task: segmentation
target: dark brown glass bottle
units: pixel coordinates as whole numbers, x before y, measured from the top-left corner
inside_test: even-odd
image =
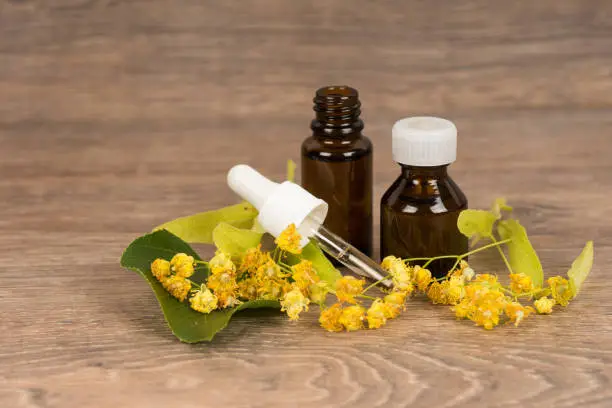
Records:
[[[467,207],[467,199],[456,183],[452,180],[447,171],[448,164],[454,161],[456,156],[456,129],[451,122],[443,119],[427,117],[423,118],[408,118],[397,122],[393,130],[393,151],[395,161],[401,165],[402,173],[382,197],[381,202],[381,257],[392,255],[403,258],[432,257],[442,255],[458,255],[466,252],[468,247],[467,238],[460,233],[457,227],[457,220],[460,212]],[[439,277],[445,276],[454,263],[454,258],[431,262],[429,268],[434,276]],[[418,265],[424,262],[413,262]]]
[[[368,256],[372,256],[372,218],[373,192],[372,143],[362,132],[364,125],[360,118],[361,106],[357,90],[347,86],[331,86],[318,89],[313,100],[315,116],[311,123],[312,135],[302,143],[301,178],[303,187],[329,204],[329,211],[324,225]]]

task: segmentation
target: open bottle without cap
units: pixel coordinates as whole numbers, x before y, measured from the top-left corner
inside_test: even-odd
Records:
[[[361,103],[358,91],[350,86],[326,86],[317,90],[313,102],[314,117],[311,123],[312,135],[303,141],[301,148],[301,184],[304,189],[327,202],[329,206],[329,214],[324,223],[325,227],[342,238],[368,256],[372,256],[373,178],[373,147],[371,141],[363,133],[364,123],[361,117]]]
[[[259,211],[258,220],[263,229],[275,237],[279,236],[290,224],[294,224],[302,238],[300,244],[303,248],[312,240],[316,242],[322,250],[357,274],[377,280],[383,280],[387,274],[377,263],[341,238],[323,226],[328,210],[328,203],[314,196],[297,184],[287,181],[280,183],[276,183],[268,179],[249,166],[242,164],[234,166],[228,173],[227,181],[232,190],[255,207]],[[382,284],[389,286],[390,282],[386,279]]]

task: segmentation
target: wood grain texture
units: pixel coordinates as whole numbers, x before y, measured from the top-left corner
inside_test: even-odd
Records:
[[[612,260],[612,3],[608,1],[369,1],[191,0],[0,0],[0,403],[0,407],[311,407],[612,407],[612,287],[608,270]],[[273,177],[282,178],[286,158],[298,159],[299,143],[308,135],[312,94],[318,86],[344,82],[361,90],[367,133],[375,143],[375,191],[378,198],[398,174],[390,153],[390,127],[398,117],[433,113],[455,120],[460,132],[459,159],[451,169],[474,207],[486,207],[495,196],[506,195],[528,228],[548,274],[564,273],[586,240],[595,239],[597,262],[580,298],[568,308],[550,316],[530,318],[518,329],[508,326],[489,333],[455,320],[448,310],[417,299],[409,303],[409,311],[382,330],[330,335],[317,327],[315,312],[294,325],[275,313],[243,313],[210,344],[186,345],[177,341],[168,330],[151,291],[138,276],[117,266],[121,251],[135,237],[167,219],[229,204],[236,200],[224,183],[224,173],[236,162],[247,162]],[[473,260],[479,270],[501,271],[501,265],[492,255]]]

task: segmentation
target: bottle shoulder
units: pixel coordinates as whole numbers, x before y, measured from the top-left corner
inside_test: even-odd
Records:
[[[381,201],[381,206],[389,210],[398,212],[418,214],[426,213],[428,214],[443,213],[462,210],[466,208],[468,204],[466,196],[454,180],[447,174],[440,177],[406,177],[401,174],[383,195]]]
[[[304,140],[302,144],[302,155],[314,159],[337,161],[354,160],[372,154],[373,150],[373,146],[371,141],[365,134],[353,139],[329,138],[311,136]]]

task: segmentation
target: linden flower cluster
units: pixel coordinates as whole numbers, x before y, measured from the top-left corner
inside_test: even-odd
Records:
[[[477,325],[489,330],[503,322],[512,322],[516,327],[532,313],[551,314],[556,303],[566,307],[572,297],[567,279],[558,276],[548,279],[548,288],[542,288],[534,285],[530,277],[523,273],[509,274],[510,286],[506,287],[499,282],[497,276],[488,274],[475,274],[466,261],[461,261],[456,269],[449,273],[445,278],[428,282],[423,281],[418,287],[434,304],[451,305],[457,319],[469,319]],[[519,301],[522,297],[533,302],[533,307],[524,305]]]
[[[188,279],[194,272],[194,258],[184,253],[178,253],[169,261],[159,258],[154,261],[151,265],[151,271],[153,275],[172,296],[182,301],[186,298],[193,284]]]
[[[485,243],[463,254],[442,254],[438,256],[403,259],[393,256],[384,257],[380,267],[387,273],[382,279],[367,285],[366,280],[344,275],[331,283],[320,278],[333,271],[329,264],[322,265],[308,255],[302,255],[302,239],[295,225],[291,224],[276,238],[274,250],[264,251],[260,246],[237,253],[227,253],[220,250],[208,261],[203,261],[185,253],[177,253],[170,259],[155,259],[150,265],[151,273],[171,296],[198,312],[206,314],[238,306],[279,307],[294,322],[316,305],[320,311],[318,322],[326,331],[339,332],[381,328],[404,312],[407,299],[414,295],[426,296],[434,304],[450,306],[457,319],[469,320],[477,326],[490,330],[501,324],[513,324],[517,327],[530,316],[537,314],[551,314],[557,305],[565,307],[577,296],[593,265],[594,250],[592,241],[588,241],[579,256],[574,260],[565,277],[555,276],[545,280],[543,268],[523,226],[515,219],[508,216],[513,210],[503,198],[497,198],[490,210],[464,209],[459,215],[456,228],[474,245],[484,239]],[[498,251],[509,272],[508,279],[499,280],[496,275],[484,273],[477,274],[465,260],[479,252],[494,248]],[[454,263],[444,277],[434,277],[427,266],[441,259],[454,259]],[[219,246],[232,248],[229,244],[219,241]],[[378,288],[383,283],[391,288]],[[124,265],[133,266],[130,261]]]
[[[382,266],[388,273],[393,282],[392,289],[381,298],[366,295],[367,291],[381,282],[376,282],[364,289],[365,280],[347,276],[336,281],[333,293],[339,301],[328,308],[323,307],[320,316],[319,321],[322,327],[331,332],[348,331],[353,331],[365,328],[376,329],[385,325],[388,320],[396,318],[405,308],[405,301],[415,289],[413,280],[415,276],[415,270],[404,263],[400,258],[388,257],[383,261]],[[362,300],[372,301],[367,309],[361,303]],[[431,276],[428,270],[424,270]]]
[[[338,279],[332,287],[318,276],[312,262],[301,258],[301,237],[294,225],[290,225],[275,241],[277,248],[271,252],[262,251],[260,247],[249,249],[241,255],[239,261],[219,250],[209,262],[197,261],[191,256],[181,253],[174,256],[171,261],[156,259],[151,265],[151,271],[169,293],[180,301],[188,300],[191,308],[202,313],[209,313],[215,310],[233,307],[243,302],[255,300],[278,300],[282,309],[292,321],[298,320],[301,314],[308,311],[312,304],[318,304],[321,310],[319,321],[322,327],[331,332],[353,331],[365,328],[378,329],[390,320],[397,317],[404,308],[405,301],[417,286],[424,287],[432,278],[428,270],[417,267],[409,267],[399,258],[387,258],[383,264],[393,281],[393,289],[379,299],[365,294],[380,282],[365,287],[366,280],[348,276]],[[209,272],[208,280],[200,284],[188,279],[193,275],[197,264],[207,265]],[[326,306],[327,295],[331,293],[337,298],[333,306]],[[298,261],[292,265],[287,264],[287,254],[291,254]],[[362,305],[364,301],[370,302],[369,307]]]
[[[523,273],[509,273],[509,285],[504,286],[494,274],[478,274],[462,259],[468,254],[457,256],[457,263],[444,278],[435,279],[426,265],[440,257],[428,258],[423,267],[409,264],[409,261],[388,255],[380,265],[388,274],[385,278],[366,287],[366,280],[344,275],[332,285],[320,279],[311,261],[301,258],[301,237],[293,223],[274,240],[277,246],[272,252],[261,251],[261,246],[247,250],[235,258],[219,250],[208,262],[196,260],[191,256],[181,253],[174,255],[171,260],[157,259],[151,264],[151,272],[168,293],[180,301],[188,300],[191,308],[202,313],[234,307],[246,301],[264,300],[277,301],[290,320],[295,321],[314,304],[320,307],[319,324],[329,332],[354,331],[367,328],[376,330],[398,316],[405,308],[406,299],[415,293],[423,293],[435,304],[451,306],[457,319],[469,319],[477,325],[489,330],[502,323],[513,323],[516,327],[532,313],[551,314],[555,305],[567,306],[574,296],[568,280],[560,276],[549,278],[543,288],[534,284],[531,277]],[[385,280],[391,280],[393,287],[378,298],[366,293]],[[190,280],[198,264],[204,265],[209,271],[207,280],[201,284]],[[337,299],[330,307],[326,303],[328,293]],[[527,300],[532,305],[524,305],[521,301]]]
[[[246,301],[261,300],[280,301],[282,309],[292,320],[298,320],[300,313],[308,310],[310,303],[323,304],[328,291],[326,283],[321,281],[310,261],[303,259],[293,265],[285,264],[287,252],[296,255],[301,253],[300,236],[292,223],[276,240],[277,248],[272,252],[262,251],[260,246],[248,250],[241,255],[238,261],[220,250],[208,261],[195,261],[193,257],[182,253],[176,254],[171,261],[156,259],[151,265],[151,271],[153,275],[171,295],[181,301],[188,299],[191,308],[202,313],[209,313],[215,310],[233,307]],[[197,263],[208,266],[209,274],[207,281],[201,284],[188,279],[193,275]]]

